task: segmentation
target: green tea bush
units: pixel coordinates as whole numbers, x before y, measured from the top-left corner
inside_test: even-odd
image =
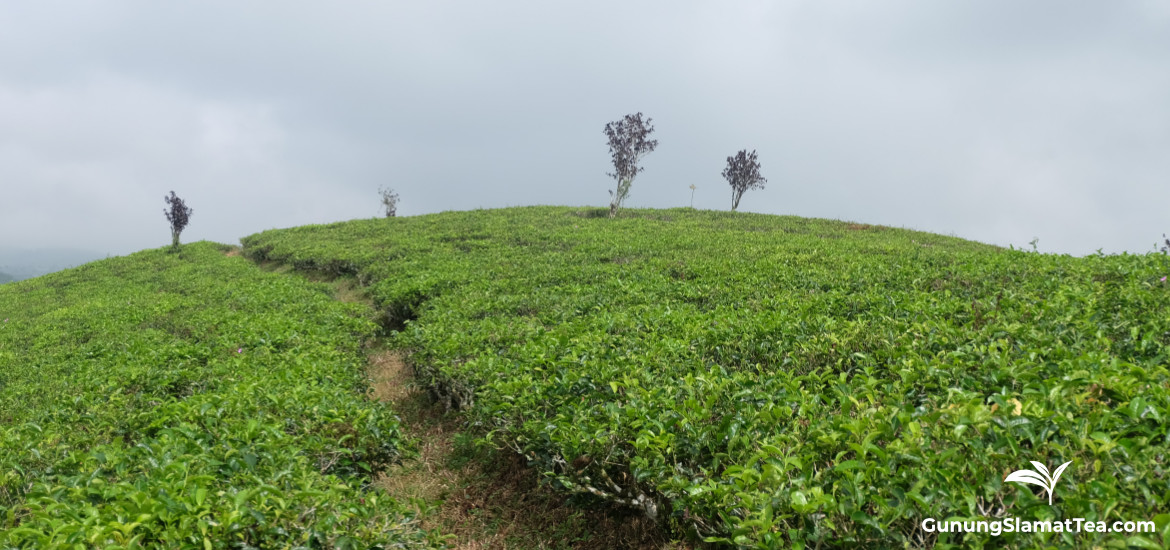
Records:
[[[421,530],[407,508],[368,486],[370,477],[401,457],[403,441],[396,416],[384,405],[367,397],[361,346],[378,328],[360,307],[334,301],[325,287],[284,275],[265,273],[244,258],[226,257],[217,245],[195,242],[173,255],[159,248],[0,287],[0,544],[1,548],[405,548],[437,546],[435,535]]]
[[[568,492],[635,508],[711,541],[741,547],[1167,547],[1170,395],[1170,293],[1161,254],[1076,257],[1025,253],[919,232],[825,220],[713,212],[636,210],[609,221],[568,208],[540,207],[361,221],[271,231],[245,238],[245,253],[302,267],[353,274],[367,283],[379,306],[402,320],[396,340],[410,355],[422,381],[465,416],[484,438],[520,452]],[[1159,520],[1160,534],[942,534],[923,531],[922,519],[993,519],[1012,516],[1026,519]],[[1002,480],[1034,460],[1051,466],[1071,460],[1050,507],[1043,489]]]

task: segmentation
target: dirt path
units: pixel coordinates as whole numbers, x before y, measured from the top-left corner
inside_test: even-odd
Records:
[[[387,471],[376,483],[395,497],[404,500],[417,499],[437,507],[428,510],[423,525],[453,536],[451,543],[456,549],[681,549],[690,547],[666,541],[657,527],[641,517],[612,510],[583,510],[565,502],[565,496],[538,485],[538,473],[526,467],[522,459],[491,450],[475,450],[470,439],[459,432],[459,421],[456,415],[441,415],[427,395],[414,383],[412,373],[396,350],[374,348],[369,358],[375,396],[392,404],[403,420],[404,431],[419,441],[420,457]]]
[[[639,514],[609,508],[583,509],[568,502],[567,497],[539,484],[539,473],[527,467],[522,458],[510,452],[475,447],[475,438],[463,433],[458,413],[445,414],[415,382],[412,371],[397,350],[388,348],[380,341],[369,347],[369,371],[375,398],[389,402],[402,420],[402,431],[418,442],[419,456],[390,469],[375,482],[397,500],[412,503],[420,513],[424,528],[435,529],[450,537],[449,544],[457,550],[516,549],[650,550],[691,550],[691,544],[670,541],[657,526]],[[331,283],[337,300],[372,304],[361,286],[349,278],[331,280],[313,273],[301,275],[313,280]],[[295,273],[291,267],[272,263],[260,263],[261,270]],[[238,248],[225,251],[227,255],[239,255]]]

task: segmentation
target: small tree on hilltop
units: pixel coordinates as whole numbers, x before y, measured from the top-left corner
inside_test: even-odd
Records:
[[[626,115],[623,119],[608,123],[604,131],[608,140],[614,172],[606,174],[617,181],[616,190],[611,190],[610,217],[614,217],[623,202],[628,196],[632,182],[638,173],[644,169],[638,165],[640,160],[655,149],[658,141],[649,139],[654,130],[649,117],[643,120],[641,112],[633,115]]]
[[[385,210],[385,217],[395,217],[400,197],[393,189],[381,188],[380,186],[379,191],[382,204]]]
[[[736,210],[744,192],[750,189],[763,189],[767,180],[760,173],[760,164],[755,150],[749,153],[745,150],[741,150],[734,156],[727,157],[727,167],[723,170],[722,174],[732,188],[732,211]]]
[[[189,219],[193,212],[193,209],[187,207],[182,199],[176,196],[175,192],[172,190],[169,196],[164,196],[164,201],[168,204],[169,208],[164,210],[164,214],[171,226],[172,240],[172,247],[176,250],[179,246],[180,238],[180,234],[189,223]]]

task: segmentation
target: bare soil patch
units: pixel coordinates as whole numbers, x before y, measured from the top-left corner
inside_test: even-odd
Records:
[[[583,509],[568,502],[566,496],[539,484],[539,473],[527,467],[523,458],[507,451],[475,449],[469,438],[461,434],[460,420],[456,414],[444,414],[414,382],[411,369],[396,350],[374,349],[369,357],[374,397],[391,403],[402,418],[404,432],[418,440],[419,457],[386,471],[376,483],[396,498],[416,503],[424,515],[423,527],[437,529],[450,536],[453,548],[469,550],[522,548],[529,549],[684,549],[692,546],[667,540],[659,527],[639,515],[611,509]]]

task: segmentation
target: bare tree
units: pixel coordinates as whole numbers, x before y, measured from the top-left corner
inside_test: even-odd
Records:
[[[630,187],[637,174],[643,170],[639,165],[640,160],[655,149],[658,141],[649,139],[654,130],[650,118],[643,119],[642,112],[632,115],[626,115],[623,119],[608,123],[604,131],[608,140],[614,172],[606,174],[617,181],[616,190],[611,190],[610,217],[614,217],[623,202],[628,196]]]
[[[760,164],[755,150],[749,153],[745,150],[741,150],[734,156],[727,157],[727,167],[723,170],[722,174],[732,188],[732,211],[736,210],[744,192],[750,189],[763,189],[767,180],[760,173]]]
[[[187,207],[182,199],[176,196],[175,192],[172,190],[169,196],[164,196],[164,200],[170,208],[164,209],[164,214],[171,226],[172,240],[172,247],[176,250],[179,246],[180,238],[180,234],[189,223],[189,219],[193,212],[193,209]]]
[[[395,217],[400,197],[393,189],[383,188],[379,187],[379,192],[382,204],[385,210],[385,217]]]

